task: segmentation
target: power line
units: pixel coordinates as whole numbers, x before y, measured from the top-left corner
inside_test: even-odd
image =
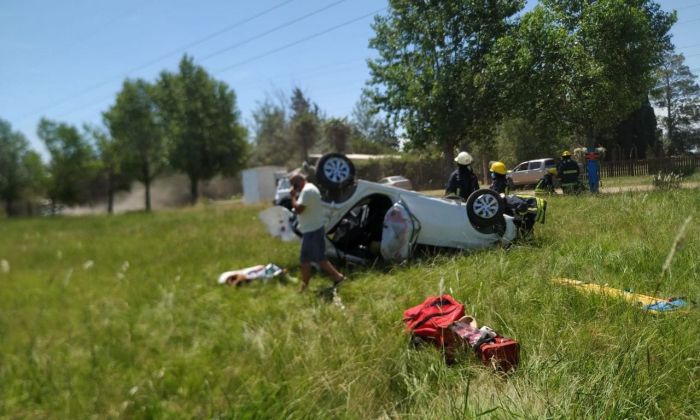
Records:
[[[296,0],[286,0],[258,13],[208,35],[184,46],[171,51],[161,56],[142,65],[135,67],[124,72],[126,75],[143,69],[172,56],[190,48],[205,42],[213,38],[251,21],[263,16]],[[52,103],[40,109],[25,115],[18,120],[23,121],[30,117],[62,104],[70,100],[81,96],[94,90],[112,83],[117,80],[120,80],[125,76],[121,75],[88,87],[77,93],[63,98]]]
[[[284,45],[273,49],[259,55],[247,59],[223,68],[213,73],[214,74],[218,74],[268,56],[283,50],[321,36],[366,18],[374,15],[386,9],[386,6],[369,13],[347,21],[329,28]]]
[[[300,44],[319,37],[336,30],[386,10],[386,6],[363,15],[341,23],[321,31],[292,42],[273,49],[259,55],[247,59],[224,68],[212,73],[213,74],[218,74],[273,54],[283,50]],[[109,98],[101,99],[79,107],[62,114],[61,116],[69,115],[89,107],[109,100]]]
[[[232,45],[226,47],[222,49],[198,59],[199,61],[203,61],[251,42],[256,40],[289,26],[313,16],[338,5],[347,0],[339,0],[319,9],[317,9],[307,14],[295,19],[286,22],[269,30]]]

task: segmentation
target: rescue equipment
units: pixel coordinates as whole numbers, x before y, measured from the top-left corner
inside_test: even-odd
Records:
[[[630,302],[646,311],[655,314],[661,314],[675,311],[684,312],[687,310],[688,304],[683,298],[675,298],[665,299],[618,289],[607,286],[565,278],[555,278],[551,280],[556,283],[575,287],[578,290],[585,293],[590,293],[622,298],[627,301]]]

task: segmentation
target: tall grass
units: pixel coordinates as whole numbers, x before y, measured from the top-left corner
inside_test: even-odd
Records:
[[[203,207],[183,211],[103,217],[2,220],[0,229],[0,309],[0,418],[84,418],[88,417],[325,418],[470,418],[482,415],[493,417],[619,418],[638,417],[698,418],[700,411],[700,309],[684,314],[652,316],[618,299],[589,295],[550,282],[552,277],[569,277],[642,292],[700,300],[700,244],[697,224],[689,225],[667,271],[661,271],[680,227],[689,215],[699,221],[700,195],[697,190],[550,198],[547,224],[538,227],[533,243],[501,249],[428,257],[402,265],[380,268],[342,267],[353,279],[340,288],[341,305],[319,296],[317,291],[330,285],[330,280],[317,274],[307,294],[297,294],[298,284],[274,281],[233,288],[216,285],[219,272],[270,262],[289,268],[296,277],[298,245],[269,239],[257,219],[258,207]],[[413,350],[403,330],[402,311],[443,290],[454,295],[477,320],[522,343],[522,362],[516,374],[500,377],[466,353],[456,365],[447,366],[437,350]]]

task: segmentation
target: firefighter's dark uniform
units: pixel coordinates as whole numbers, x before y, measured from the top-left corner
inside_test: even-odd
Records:
[[[448,180],[445,195],[457,195],[466,201],[470,194],[480,188],[479,186],[478,179],[471,169],[471,167],[467,165],[458,165],[457,169],[453,171]]]
[[[580,170],[577,162],[572,159],[568,156],[563,156],[557,167],[557,171],[558,175],[561,180],[561,185],[563,193],[574,193],[578,191],[580,186],[579,176],[580,174]]]

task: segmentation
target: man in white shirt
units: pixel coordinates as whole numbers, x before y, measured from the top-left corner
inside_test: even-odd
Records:
[[[325,244],[324,213],[320,192],[316,186],[306,180],[302,174],[295,174],[290,178],[292,207],[298,217],[298,227],[302,235],[302,242],[300,256],[302,278],[301,293],[307,288],[312,273],[311,263],[314,262],[329,275],[333,278],[335,286],[346,278],[330,263],[325,254]]]

